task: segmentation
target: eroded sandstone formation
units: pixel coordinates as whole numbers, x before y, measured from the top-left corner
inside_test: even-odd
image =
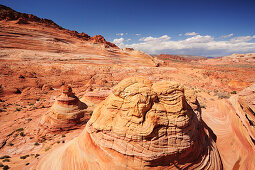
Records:
[[[221,159],[214,141],[211,136],[211,131],[201,119],[201,112],[199,104],[193,92],[185,89],[182,85],[174,82],[164,81],[152,83],[147,79],[136,77],[123,80],[114,88],[112,93],[102,102],[96,107],[91,118],[80,136],[76,138],[55,150],[41,160],[37,166],[37,169],[124,169],[176,169],[180,168],[199,169],[223,169]]]
[[[53,105],[50,109],[42,118],[41,122],[40,123],[46,130],[53,131],[65,130],[74,129],[77,125],[81,123],[81,119],[84,117],[85,109],[87,108],[86,104],[80,101],[75,95],[72,91],[71,87],[67,85],[65,85],[61,87],[62,94],[58,97]]]
[[[240,118],[242,122],[247,130],[250,136],[250,137],[254,144],[255,146],[255,84],[253,84],[240,92],[238,95],[232,97],[230,100],[235,109],[236,113]]]

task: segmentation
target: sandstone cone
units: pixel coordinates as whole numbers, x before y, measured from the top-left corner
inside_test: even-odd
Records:
[[[80,119],[84,117],[84,113],[86,108],[87,108],[86,104],[80,101],[74,94],[71,87],[67,85],[65,85],[61,87],[62,94],[61,94],[57,99],[53,105],[50,109],[49,112],[44,115],[41,121],[41,124],[46,128],[51,131],[66,130],[75,128],[77,124],[81,123]]]
[[[219,153],[214,142],[209,134],[210,130],[201,119],[201,114],[199,105],[193,92],[188,90],[184,90],[183,86],[177,83],[168,81],[158,82],[152,84],[149,80],[142,78],[137,77],[126,79],[120,82],[109,96],[95,108],[92,116],[81,135],[63,146],[55,150],[40,161],[37,168],[45,170],[50,169],[176,169],[180,168],[199,169],[222,169],[222,165]]]

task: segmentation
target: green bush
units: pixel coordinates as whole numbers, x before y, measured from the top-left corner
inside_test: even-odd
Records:
[[[237,94],[237,92],[236,91],[232,91],[231,94]]]

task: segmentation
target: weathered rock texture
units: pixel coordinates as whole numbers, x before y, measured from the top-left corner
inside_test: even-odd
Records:
[[[41,124],[45,128],[50,131],[66,130],[75,128],[77,124],[81,123],[80,119],[84,117],[84,113],[86,108],[87,108],[86,104],[80,101],[74,94],[71,87],[67,85],[65,85],[61,87],[62,94],[57,99],[53,105],[47,113],[42,117]]]
[[[240,118],[242,122],[247,130],[253,143],[255,144],[255,84],[253,84],[239,93],[238,94],[238,95],[232,97],[230,101],[232,101],[232,103],[235,109],[237,114]]]
[[[113,89],[113,93],[97,106],[89,122],[81,135],[63,146],[55,150],[40,161],[36,168],[45,170],[50,169],[152,169],[176,169],[180,168],[199,169],[222,169],[221,159],[215,144],[210,135],[210,130],[201,119],[200,107],[193,92],[189,90],[184,90],[183,86],[177,83],[168,81],[164,81],[153,83],[143,78],[136,77],[123,80]]]

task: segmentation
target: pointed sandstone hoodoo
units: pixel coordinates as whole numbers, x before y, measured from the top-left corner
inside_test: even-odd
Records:
[[[219,153],[213,140],[208,133],[209,129],[201,119],[201,114],[199,105],[193,92],[188,90],[184,90],[183,86],[177,83],[168,81],[157,82],[152,84],[149,80],[143,78],[135,77],[123,80],[113,89],[113,93],[111,94],[95,108],[92,116],[81,135],[63,146],[55,150],[41,160],[37,166],[38,169],[48,170],[53,169],[115,169],[176,169],[180,168],[199,169],[222,169],[222,165]]]
[[[51,131],[66,130],[75,128],[76,125],[80,123],[80,119],[84,117],[84,113],[86,108],[87,108],[86,104],[80,101],[74,94],[71,87],[67,85],[65,85],[61,87],[62,94],[57,98],[57,99],[49,111],[42,119],[41,124],[49,130]]]

